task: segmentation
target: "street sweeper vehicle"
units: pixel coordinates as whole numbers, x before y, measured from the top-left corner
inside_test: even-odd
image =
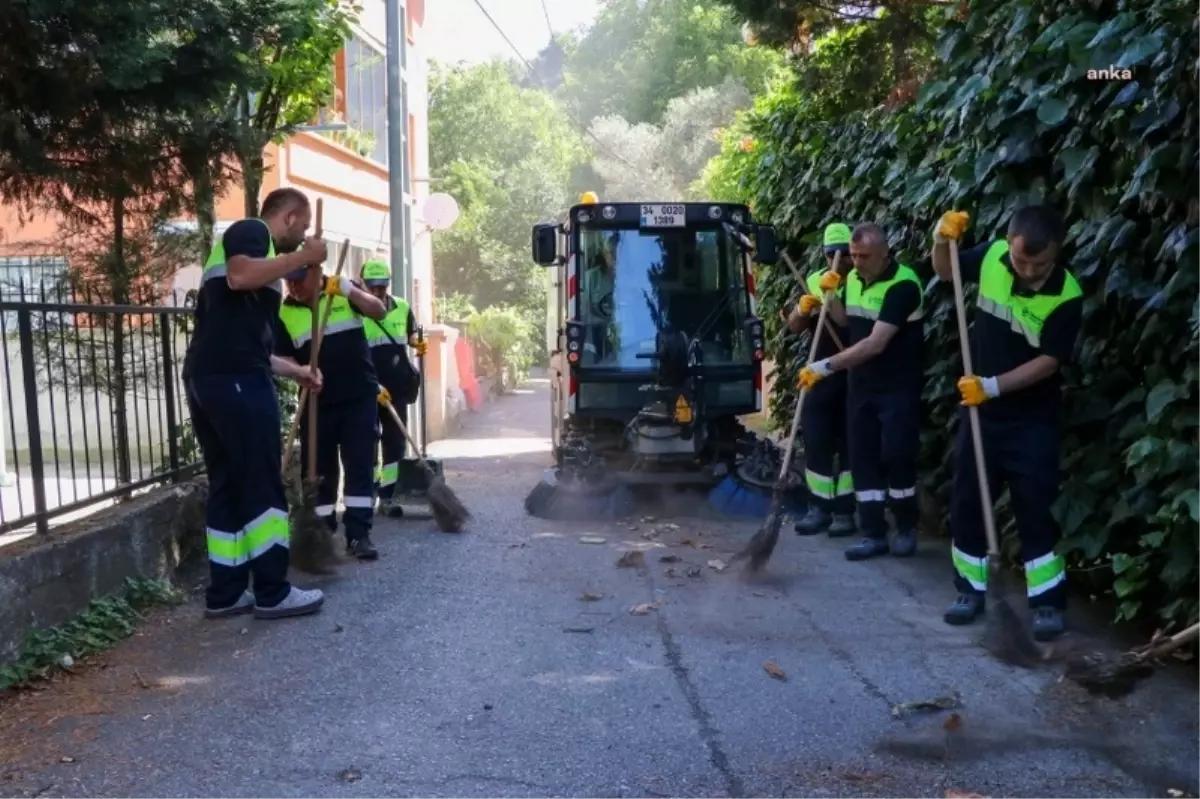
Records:
[[[756,314],[752,262],[773,264],[777,256],[774,228],[753,223],[747,206],[727,203],[601,203],[590,191],[559,220],[533,226],[532,258],[547,270],[548,302],[546,333],[550,353],[552,465],[526,500],[527,513],[542,518],[614,518],[632,511],[635,498],[642,489],[692,485],[710,487],[732,472],[738,456],[756,441],[737,417],[762,411],[764,328]]]

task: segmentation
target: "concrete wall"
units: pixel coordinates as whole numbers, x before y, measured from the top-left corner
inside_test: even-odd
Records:
[[[84,610],[93,597],[120,593],[127,577],[165,579],[204,553],[203,505],[207,490],[202,480],[156,491],[142,498],[63,527],[44,539],[34,537],[0,551],[0,662],[12,660],[20,654],[27,629],[44,628],[60,625]]]

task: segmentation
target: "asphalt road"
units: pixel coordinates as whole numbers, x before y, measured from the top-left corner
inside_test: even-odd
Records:
[[[952,596],[948,556],[934,543],[915,559],[852,564],[842,559],[840,542],[785,536],[767,574],[754,582],[708,565],[735,552],[756,525],[708,518],[694,500],[669,519],[571,527],[525,517],[521,503],[548,460],[546,385],[537,382],[472,418],[460,438],[436,444],[451,484],[476,515],[466,534],[440,535],[429,520],[380,521],[377,528],[380,562],[345,565],[340,576],[324,581],[328,604],[317,617],[278,621],[202,621],[198,603],[154,615],[141,630],[82,675],[0,704],[0,793],[23,796],[947,796],[1165,796],[1170,788],[1197,795],[1197,693],[1194,671],[1162,672],[1125,700],[1094,699],[1060,678],[1057,667],[1025,672],[994,662],[967,631],[945,627],[939,613]],[[893,718],[893,704],[959,693],[961,726],[945,746],[944,712]],[[622,550],[644,548],[645,567],[617,568]],[[787,677],[772,678],[767,661]]]

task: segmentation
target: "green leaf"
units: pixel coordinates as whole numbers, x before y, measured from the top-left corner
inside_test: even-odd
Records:
[[[1200,490],[1195,489],[1191,489],[1177,496],[1174,501],[1174,507],[1182,506],[1186,508],[1189,516],[1193,522],[1200,522]]]
[[[1146,418],[1151,423],[1156,423],[1161,417],[1163,412],[1174,402],[1186,395],[1186,391],[1169,379],[1164,379],[1152,388],[1146,398]]]
[[[1037,117],[1043,124],[1052,127],[1059,125],[1066,119],[1069,111],[1069,107],[1067,103],[1061,100],[1054,98],[1045,98],[1039,105],[1037,111]]]
[[[1163,44],[1162,33],[1157,32],[1140,37],[1124,47],[1121,57],[1117,61],[1115,66],[1122,69],[1130,68],[1142,63],[1148,58],[1162,50]]]

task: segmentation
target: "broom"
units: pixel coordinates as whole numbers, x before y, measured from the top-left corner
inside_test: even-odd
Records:
[[[470,513],[446,482],[444,477],[438,475],[429,467],[424,458],[418,458],[417,462],[425,473],[429,483],[427,494],[434,519],[441,531],[450,533],[460,532],[464,523],[470,518]],[[414,452],[420,450],[393,406],[389,401],[384,404],[396,425],[402,433]]]
[[[743,550],[733,557],[734,561],[749,558],[747,569],[752,572],[759,571],[768,561],[777,545],[782,524],[784,495],[790,487],[790,469],[804,401],[808,394],[808,388],[802,388],[798,396],[779,474],[772,492],[770,510],[764,525],[751,539]],[[820,311],[816,329],[813,334],[809,357],[809,364],[815,358],[822,335],[825,331],[829,305],[834,292],[827,292]]]
[[[1097,653],[1074,658],[1068,662],[1064,676],[1080,684],[1091,692],[1104,694],[1113,698],[1119,697],[1131,692],[1137,681],[1150,676],[1153,672],[1151,662],[1197,639],[1200,635],[1200,622],[1163,640],[1154,641],[1143,647],[1126,653],[1115,659]]]
[[[708,501],[712,507],[722,513],[748,517],[762,517],[770,512],[770,500],[764,483],[751,482],[743,475],[731,474],[709,492]],[[782,257],[799,285],[803,287],[806,281],[787,252],[781,252]],[[844,346],[831,321],[826,319],[823,330],[830,335],[840,351]],[[752,244],[746,237],[730,227],[730,232],[741,241],[746,248],[753,248]],[[835,254],[834,271],[838,270],[841,253]]]
[[[987,620],[983,642],[985,647],[998,658],[1013,665],[1028,666],[1042,659],[1041,650],[1031,639],[1013,607],[1010,598],[1011,594],[1001,563],[998,538],[985,461],[978,407],[970,405],[968,412],[984,523],[988,545]],[[965,376],[973,376],[973,372],[963,286],[960,270],[957,243],[951,239],[948,243],[951,263],[957,318]]]
[[[300,571],[315,574],[333,574],[333,565],[338,560],[334,550],[333,538],[324,520],[316,513],[318,478],[317,471],[317,397],[303,388],[300,393],[297,410],[285,447],[283,463],[286,475],[291,462],[291,454],[307,399],[308,423],[308,480],[302,480],[299,475],[299,469],[295,469],[293,494],[298,501],[289,505],[293,508],[291,527],[295,531],[292,552],[293,565]],[[327,303],[319,322],[317,316],[322,291],[318,290],[312,302],[314,336],[309,360],[310,366],[319,364],[320,347],[333,303]],[[341,275],[349,249],[348,238],[341,247],[336,274]],[[320,217],[321,204],[318,199],[318,221]]]

